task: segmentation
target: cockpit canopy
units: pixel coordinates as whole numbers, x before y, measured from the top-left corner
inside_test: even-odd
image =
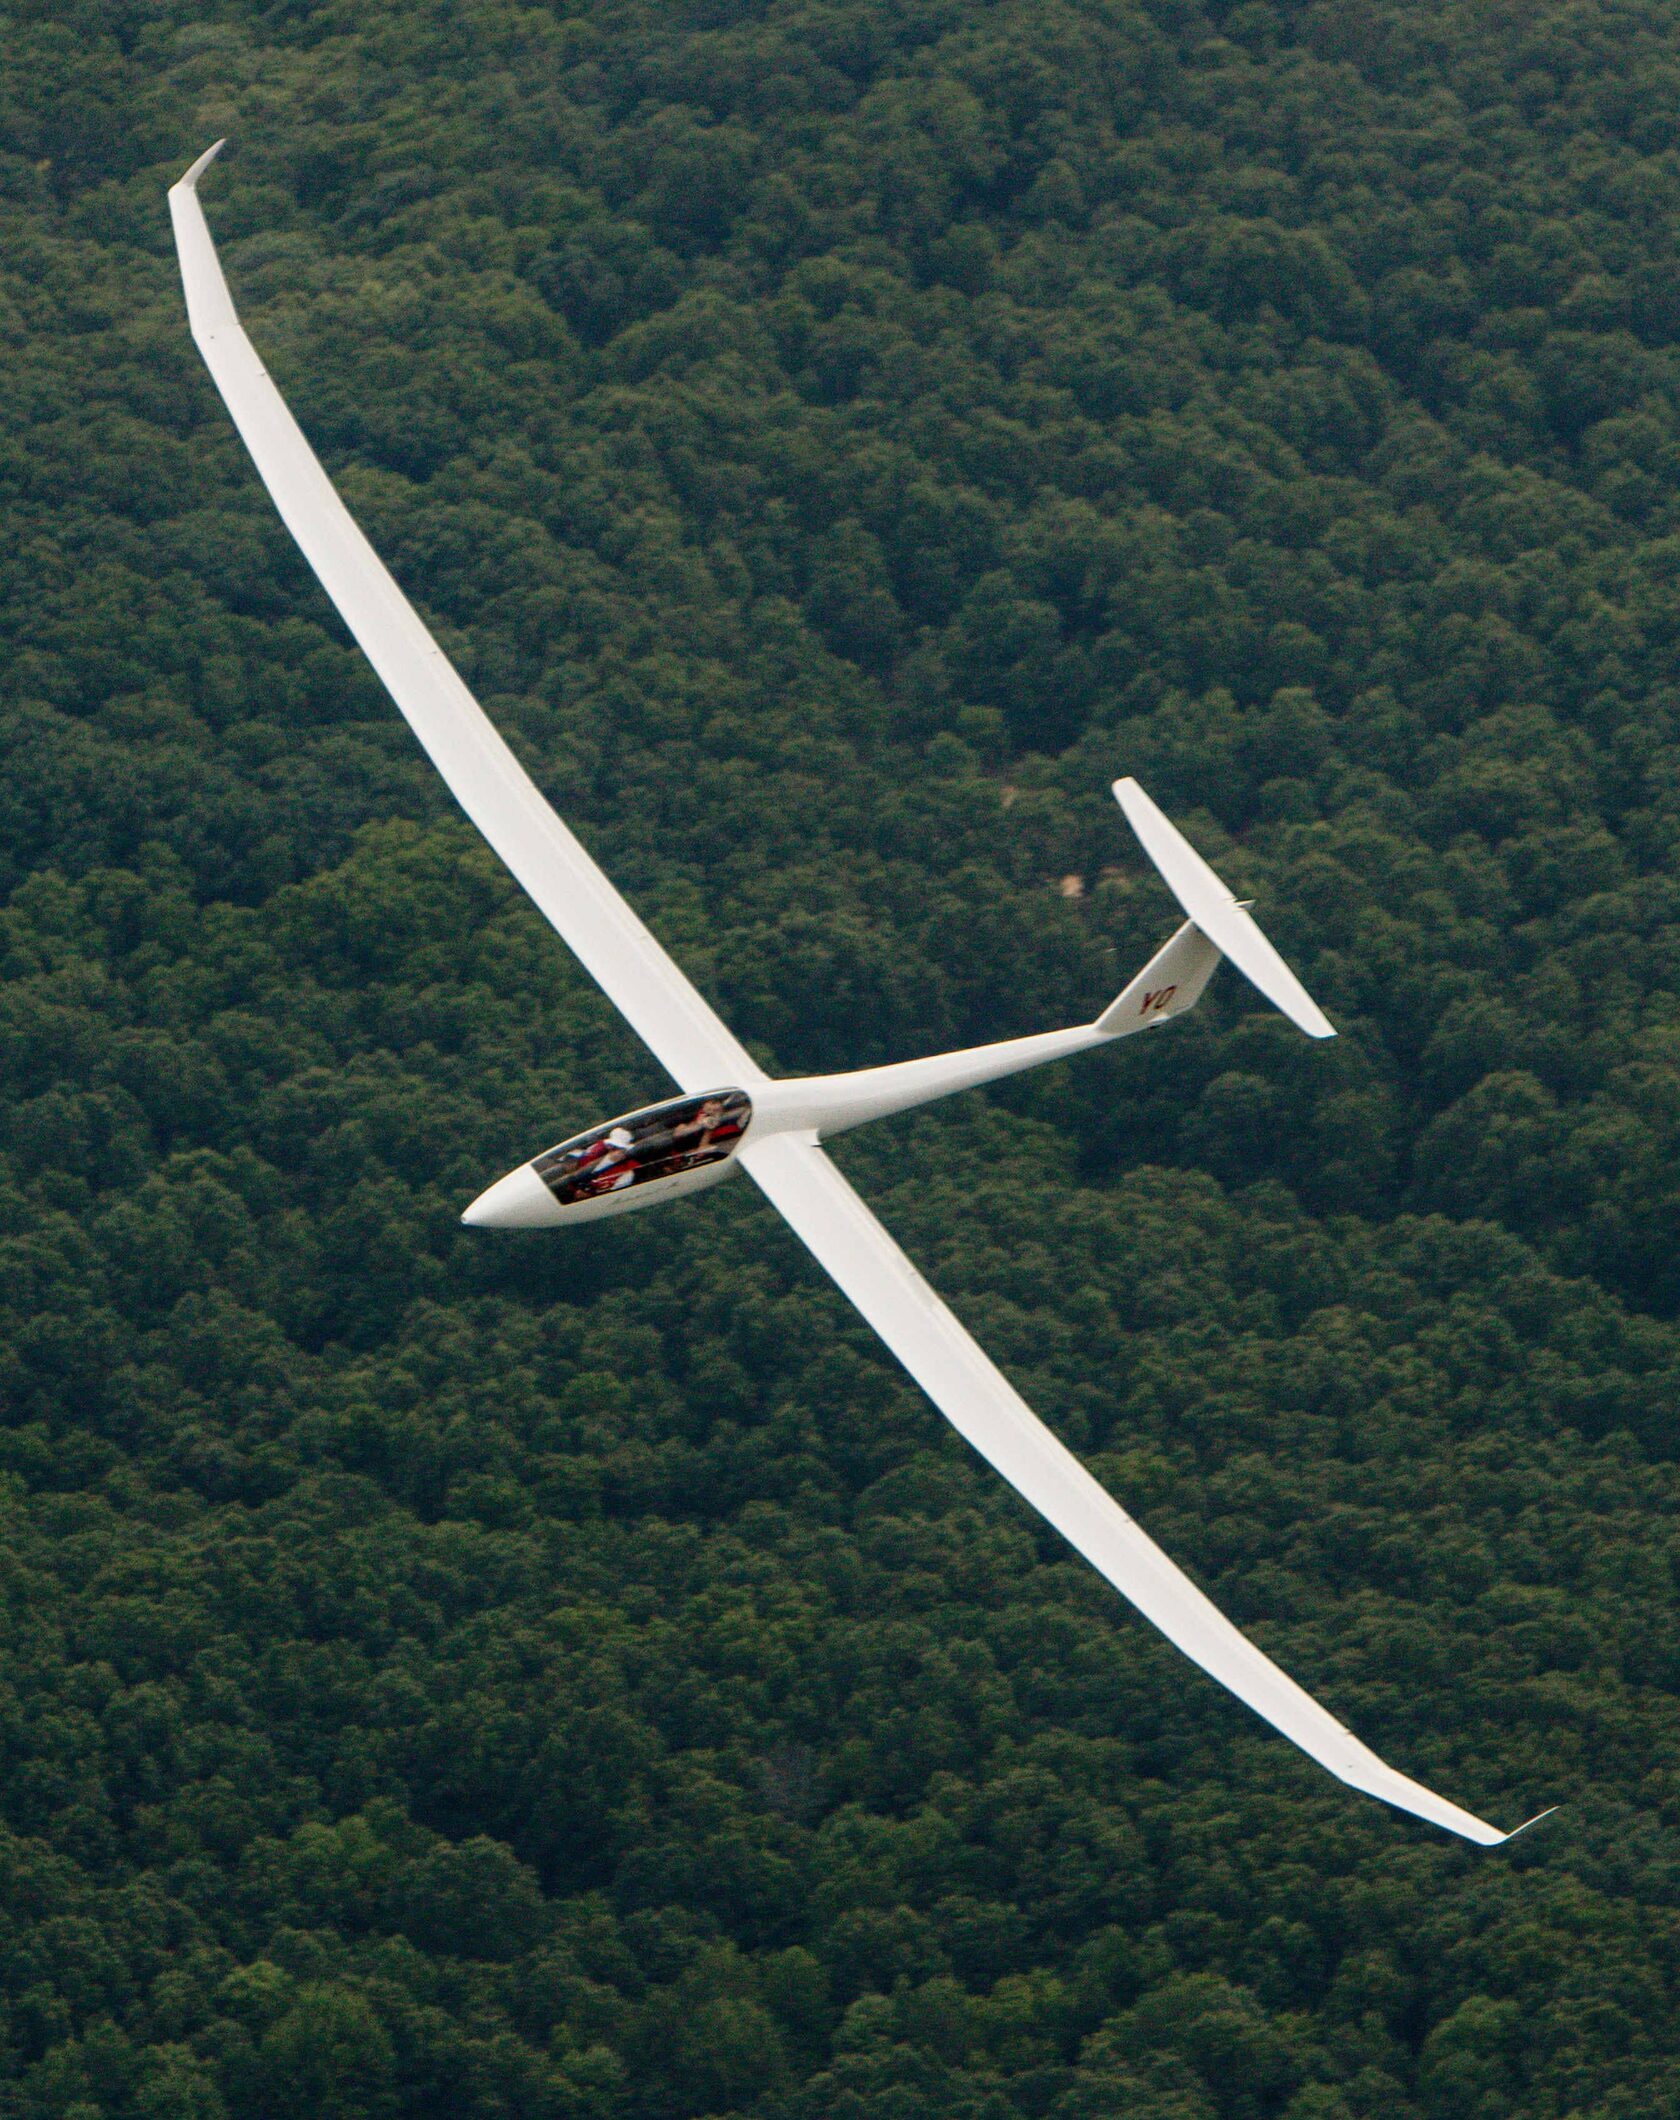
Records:
[[[531,1228],[603,1218],[705,1187],[723,1178],[752,1117],[752,1101],[739,1089],[722,1089],[675,1099],[625,1115],[562,1142],[497,1181],[467,1209],[462,1219],[473,1226]]]
[[[570,1207],[709,1168],[731,1157],[751,1118],[751,1100],[739,1089],[724,1089],[674,1100],[637,1111],[567,1140],[534,1159],[531,1167],[561,1207]]]

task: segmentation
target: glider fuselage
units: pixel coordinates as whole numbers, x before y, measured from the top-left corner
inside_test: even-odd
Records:
[[[467,1208],[461,1219],[471,1226],[508,1229],[570,1226],[627,1212],[706,1188],[727,1176],[750,1129],[754,1141],[785,1132],[822,1140],[864,1123],[1164,1024],[1196,1002],[1220,955],[1191,923],[1184,924],[1097,1022],[849,1073],[755,1082],[750,1092],[738,1087],[701,1091],[639,1109],[561,1142],[497,1181]]]

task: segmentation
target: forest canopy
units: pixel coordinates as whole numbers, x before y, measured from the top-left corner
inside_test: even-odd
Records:
[[[21,2120],[1110,2120],[1656,2120],[1680,2114],[1676,1393],[1680,1360],[1680,24],[1659,0],[577,0],[11,1],[0,38],[0,1570],[0,2110]],[[1385,1756],[1493,1819],[1564,1809],[1504,1854],[1462,1849],[1332,1784],[1169,1651],[952,1437],[746,1185],[568,1237],[494,1241],[456,1218],[502,1169],[670,1087],[462,820],[291,548],[187,339],[163,191],[220,134],[206,205],[252,336],[365,526],[536,777],[673,953],[774,1071],[856,1067],[1094,1015],[1173,918],[1106,792],[1130,771],[1244,890],[1343,1034],[1311,1047],[1230,977],[1163,1037],[860,1134],[839,1158],[1034,1405],[1243,1626]]]

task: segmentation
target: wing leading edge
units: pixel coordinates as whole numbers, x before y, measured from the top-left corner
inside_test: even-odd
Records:
[[[1483,1846],[1511,1838],[1387,1765],[1243,1635],[1141,1529],[1038,1419],[936,1294],[811,1137],[783,1134],[743,1146],[739,1158],[762,1191],[952,1425],[999,1473],[1182,1652],[1342,1782]]]
[[[750,1087],[766,1077],[660,946],[536,788],[405,598],[336,493],[239,323],[197,195],[197,180],[223,144],[218,142],[170,189],[169,200],[193,337],[279,513],[341,616],[461,806],[542,912],[683,1090],[699,1090],[726,1081]]]

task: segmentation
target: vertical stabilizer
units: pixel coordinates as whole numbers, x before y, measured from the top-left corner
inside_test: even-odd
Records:
[[[1169,1021],[1192,1008],[1201,997],[1220,960],[1221,952],[1192,921],[1186,921],[1096,1020],[1093,1029],[1112,1038]]]

